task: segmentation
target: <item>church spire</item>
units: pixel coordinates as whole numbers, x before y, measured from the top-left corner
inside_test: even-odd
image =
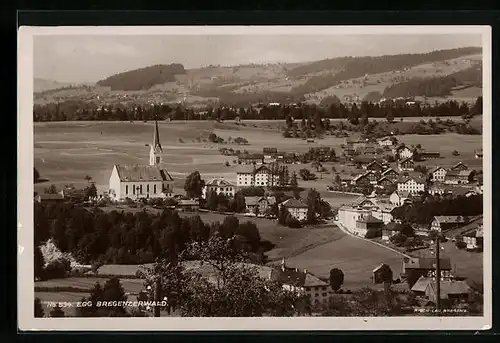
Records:
[[[153,147],[156,151],[157,147],[162,153],[162,149],[159,138],[159,132],[158,123],[156,119],[155,121],[155,128],[153,140]]]
[[[159,132],[158,123],[156,119],[155,122],[155,126],[153,140],[153,144],[151,145],[150,152],[150,165],[153,166],[159,166],[162,162],[161,153],[163,152],[162,149],[159,138]]]

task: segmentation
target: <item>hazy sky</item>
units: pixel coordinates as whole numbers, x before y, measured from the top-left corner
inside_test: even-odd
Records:
[[[444,35],[429,34],[425,35],[407,34],[403,35],[232,35],[220,35],[204,36],[200,35],[180,36],[169,35],[161,36],[92,36],[86,35],[64,36],[34,36],[34,77],[48,79],[62,82],[95,82],[116,73],[156,64],[182,63],[185,68],[194,68],[211,64],[231,65],[251,63],[280,62],[302,62],[342,56],[358,56],[428,52],[433,50],[454,48],[466,46],[481,46],[481,35],[448,34]]]

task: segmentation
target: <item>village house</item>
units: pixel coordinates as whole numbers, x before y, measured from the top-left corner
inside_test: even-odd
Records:
[[[462,235],[464,243],[466,243],[466,249],[471,250],[478,250],[482,251],[483,247],[483,226],[482,219],[481,221],[477,226],[477,227],[473,229],[463,233]]]
[[[409,158],[405,158],[398,163],[398,167],[400,171],[414,171],[415,165],[415,164],[412,158],[408,157]]]
[[[430,257],[411,257],[413,258],[404,257],[402,263],[402,268],[401,275],[402,279],[406,279],[409,273],[412,272],[416,273],[421,276],[428,277],[435,275],[436,263],[436,258]],[[450,258],[440,258],[441,277],[446,278],[452,277],[452,267]]]
[[[393,236],[398,233],[398,229],[399,225],[393,221],[392,221],[388,223],[387,222],[384,228],[382,230],[382,240],[387,241]]]
[[[360,217],[356,222],[356,226],[355,227],[352,231],[355,235],[362,237],[366,237],[367,236],[368,232],[373,231],[375,232],[380,231],[380,234],[382,228],[384,224],[382,220],[376,218],[370,214],[370,215]]]
[[[394,153],[398,158],[399,159],[404,159],[413,157],[413,151],[409,148],[403,145],[400,145],[393,151]]]
[[[443,196],[444,195],[451,194],[452,192],[452,190],[444,184],[440,182],[434,182],[428,189],[428,193],[431,195],[439,195]]]
[[[65,195],[63,191],[61,191],[55,194],[46,194],[48,193],[41,194],[37,194],[34,199],[36,201],[39,203],[58,203],[63,202],[67,199],[65,199]]]
[[[475,151],[475,158],[480,159],[484,158],[483,157],[483,149],[478,149],[476,150]]]
[[[286,208],[292,217],[299,221],[303,221],[306,220],[307,216],[308,207],[303,201],[291,198],[279,204],[279,208],[283,207]]]
[[[422,149],[417,149],[416,154],[417,155],[419,160],[423,161],[425,160],[436,159],[440,158],[440,153],[438,152],[433,151],[429,151]]]
[[[392,204],[388,204],[379,202],[372,208],[372,213],[371,211],[372,216],[380,220],[385,224],[387,224],[393,221],[393,210],[397,207]]]
[[[388,137],[385,137],[378,139],[378,144],[381,146],[393,146],[398,144],[398,141],[396,137],[392,136]]]
[[[270,276],[270,280],[280,283],[286,289],[290,291],[295,291],[299,293],[304,294],[309,298],[311,305],[315,306],[327,304],[330,298],[334,292],[328,283],[321,280],[306,270],[300,270],[297,268],[293,268],[286,266],[285,258],[283,259],[280,266],[272,269]]]
[[[373,160],[373,161],[367,164],[367,165],[363,167],[368,170],[381,173],[385,168],[383,164],[376,160]]]
[[[381,173],[381,176],[384,177],[388,178],[393,181],[397,180],[399,176],[399,173],[393,169],[391,168],[389,168],[387,169]]]
[[[253,196],[249,197],[245,197],[246,212],[257,215],[263,215],[269,212],[271,208],[276,202],[276,198],[273,196]]]
[[[408,203],[411,203],[411,195],[409,191],[401,191],[397,190],[391,194],[389,199],[390,199],[391,204],[393,204],[397,206],[401,206]]]
[[[253,165],[251,164],[260,165],[264,163],[264,155],[262,154],[240,154],[238,157],[238,163],[240,164]]]
[[[199,199],[181,199],[179,200],[178,200],[176,205],[175,208],[181,211],[188,212],[194,212],[199,210],[200,206],[200,204]]]
[[[357,206],[347,205],[342,205],[338,210],[338,222],[346,229],[352,233],[356,228],[356,222],[364,217],[371,215],[371,210],[363,208]]]
[[[278,153],[277,148],[263,148],[263,162],[266,164],[273,163],[277,161],[277,157]]]
[[[459,215],[454,215],[456,216],[434,216],[430,226],[430,230],[431,230],[439,232],[444,232],[462,225],[466,224],[467,220],[466,221],[467,218],[463,216]]]
[[[234,197],[235,193],[235,186],[230,182],[222,178],[214,178],[205,184],[202,190],[202,199],[206,199],[209,193],[213,191],[217,194],[222,194],[230,198]]]
[[[445,179],[445,183],[448,184],[468,184],[474,182],[475,174],[476,173],[472,170],[451,170],[447,172]]]
[[[472,293],[472,290],[465,280],[454,280],[451,278],[445,278],[440,281],[440,298],[442,303],[455,304],[459,302],[469,300]],[[424,277],[420,277],[411,289],[414,294],[420,297],[422,297],[428,300],[434,304],[437,302],[437,288],[435,278]]]
[[[386,188],[392,186],[394,184],[393,180],[392,180],[387,177],[381,177],[377,182],[377,186],[381,188]]]
[[[143,198],[159,198],[170,197],[173,192],[173,179],[166,169],[162,168],[162,155],[163,151],[160,143],[158,125],[156,120],[153,138],[153,143],[150,147],[150,160],[149,165],[114,165],[112,171],[109,181],[109,195],[112,200],[123,200],[128,197],[133,200]]]
[[[445,181],[445,176],[446,178],[447,171],[445,168],[438,166],[430,171],[431,179],[431,181],[435,182],[436,181]]]
[[[376,173],[372,171],[368,171],[365,173],[357,176],[353,178],[352,183],[353,184],[359,187],[362,187],[367,186],[370,184],[374,185],[377,184],[378,178],[377,173]]]
[[[470,169],[462,162],[458,162],[458,163],[449,169],[452,171],[464,171]]]
[[[403,177],[398,181],[397,186],[397,190],[400,191],[406,191],[413,195],[417,194],[421,192],[425,192],[427,187],[427,183],[426,180],[420,177]]]
[[[370,209],[376,206],[374,202],[370,198],[369,200],[366,196],[362,195],[354,200],[351,204],[353,206],[355,206],[365,208],[370,208]]]

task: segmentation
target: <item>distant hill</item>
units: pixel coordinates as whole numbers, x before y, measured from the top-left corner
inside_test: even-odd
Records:
[[[125,91],[142,90],[146,90],[156,85],[177,81],[175,77],[177,75],[187,74],[182,64],[171,64],[169,65],[156,65],[116,74],[96,83],[100,86],[105,87],[110,87],[111,90],[121,90]]]
[[[115,104],[163,102],[172,104],[181,103],[194,107],[220,104],[240,106],[263,102],[293,103],[302,101],[318,104],[339,98],[341,102],[359,101],[367,97],[377,99],[384,95],[393,97],[406,96],[402,93],[433,94],[438,97],[446,98],[450,91],[463,101],[472,101],[482,94],[481,88],[476,86],[482,81],[477,78],[477,68],[481,66],[482,52],[481,47],[466,47],[457,49],[440,50],[421,54],[409,54],[378,56],[344,57],[316,61],[296,63],[276,63],[229,66],[212,65],[193,69],[184,69],[183,64],[156,65],[116,74],[100,81],[95,85],[77,88],[60,83],[55,90],[36,94],[35,103],[43,104],[67,101],[81,101],[104,105]],[[441,80],[429,81],[430,77]]]
[[[62,88],[65,87],[72,85],[69,83],[63,83],[52,80],[39,78],[34,78],[34,91],[35,93]]]

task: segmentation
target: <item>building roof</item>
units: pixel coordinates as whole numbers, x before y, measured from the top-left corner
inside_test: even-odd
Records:
[[[222,178],[215,178],[206,183],[206,186],[210,186],[225,187],[234,187],[234,185],[230,182]]]
[[[436,258],[425,258],[404,258],[403,261],[405,269],[435,269]],[[441,270],[451,270],[451,262],[450,258],[440,258],[440,264]]]
[[[397,231],[399,228],[400,226],[401,225],[395,222],[389,222],[387,225],[386,223],[385,230],[393,231]]]
[[[441,224],[458,224],[465,223],[465,219],[464,216],[458,215],[454,215],[456,216],[434,216],[434,220],[438,221]]]
[[[297,287],[328,286],[328,283],[321,280],[315,276],[311,274],[306,271],[295,268],[291,268],[286,266],[280,266],[272,269],[270,277],[272,281],[275,281],[280,283]]]
[[[194,206],[199,205],[199,200],[195,199],[179,199],[177,205],[180,206]]]
[[[452,167],[449,169],[453,170],[461,166],[468,168],[463,162],[459,162]]]
[[[446,299],[450,295],[462,295],[467,294],[471,292],[471,288],[466,281],[462,280],[441,280],[440,285],[440,297]],[[425,292],[429,287],[432,293],[436,293],[436,282],[434,279],[421,277],[415,284],[412,288],[412,291],[416,291]]]
[[[406,157],[408,158],[405,158],[398,163],[400,164],[408,162],[414,163],[413,159],[410,157]]]
[[[393,194],[396,194],[398,197],[403,198],[409,198],[410,196],[410,192],[408,191],[400,191],[396,190]]]
[[[268,203],[271,204],[271,205],[276,203],[276,198],[273,196],[268,197],[262,196],[251,196],[249,197],[245,197],[245,204],[248,206],[256,206],[260,201],[267,200]]]
[[[117,170],[120,181],[128,181],[126,182],[135,181],[173,181],[173,179],[167,171],[156,166],[144,165],[115,165]]]
[[[420,176],[414,176],[408,175],[410,176],[400,176],[398,179],[398,183],[405,183],[412,180],[417,183],[422,184],[422,183],[424,184],[426,183],[426,179]]]
[[[357,220],[357,222],[371,224],[376,224],[383,223],[383,221],[379,219],[374,217],[371,215],[367,216],[367,217]]]
[[[446,177],[468,177],[475,172],[471,170],[449,170],[446,175]]]
[[[388,168],[388,169],[382,172],[381,175],[384,176],[392,171],[392,172],[397,174],[398,175],[400,174],[395,170],[392,168]]]
[[[430,172],[431,174],[441,169],[446,171],[447,170],[443,167],[441,166],[437,166],[433,168]]]
[[[282,206],[289,208],[307,208],[308,206],[300,200],[299,200],[292,198],[281,203]]]
[[[264,157],[264,155],[262,154],[241,154],[237,157],[240,159],[263,159]]]
[[[60,193],[54,194],[42,193],[44,194],[37,194],[39,195],[35,196],[41,200],[64,200],[64,195]]]

